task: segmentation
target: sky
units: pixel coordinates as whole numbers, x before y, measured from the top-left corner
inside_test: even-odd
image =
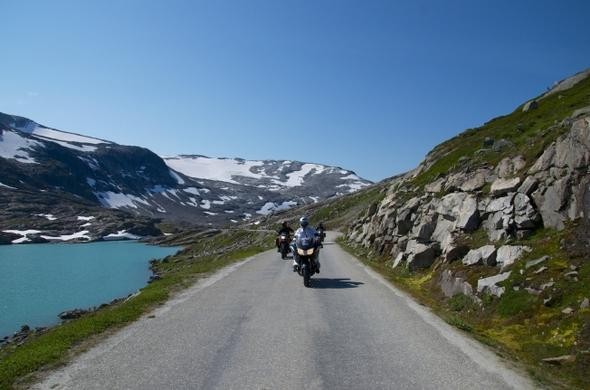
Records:
[[[559,80],[590,67],[590,31],[587,27],[590,1],[509,0],[416,0],[400,1],[354,0],[226,0],[204,1],[157,0],[46,1],[0,0],[0,43],[0,112],[27,117],[47,126],[110,140],[122,144],[144,146],[163,156],[187,154],[254,159],[282,159],[321,163],[351,169],[364,178],[376,181],[414,168],[434,146],[466,129],[478,126],[494,117],[508,113]]]

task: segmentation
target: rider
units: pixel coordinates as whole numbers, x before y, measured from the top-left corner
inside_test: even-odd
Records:
[[[275,242],[276,243],[277,251],[281,252],[280,251],[279,242],[279,238],[282,234],[286,234],[289,238],[293,234],[293,230],[289,225],[287,221],[283,221],[281,227],[278,231],[278,235]]]
[[[296,271],[299,265],[297,261],[297,257],[296,244],[297,240],[301,237],[308,237],[317,240],[317,232],[313,227],[309,226],[309,222],[306,216],[302,216],[299,221],[301,227],[296,230],[293,242],[294,249],[293,266],[293,270]],[[320,273],[320,265],[319,256],[315,255],[315,262],[317,267],[317,273]]]
[[[316,226],[316,231],[317,231],[320,243],[320,247],[324,248],[323,247],[323,242],[326,236],[325,230],[326,232],[326,230],[322,222],[321,221],[317,227]]]

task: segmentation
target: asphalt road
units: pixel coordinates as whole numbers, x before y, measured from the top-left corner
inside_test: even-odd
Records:
[[[397,290],[330,241],[330,236],[321,254],[322,264],[321,274],[314,275],[311,288],[304,288],[301,277],[292,272],[291,261],[282,260],[276,251],[267,252],[226,269],[194,286],[165,306],[126,328],[77,358],[68,366],[51,374],[34,388],[51,389],[465,389],[532,388],[531,382],[505,365],[494,354],[440,320]]]

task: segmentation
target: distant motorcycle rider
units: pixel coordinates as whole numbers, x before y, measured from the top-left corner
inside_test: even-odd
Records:
[[[317,238],[317,232],[313,227],[309,226],[309,222],[306,216],[304,216],[299,219],[300,226],[295,233],[292,246],[294,255],[293,260],[293,270],[296,271],[299,266],[297,253],[297,249],[296,245],[297,241],[300,237],[307,237],[317,241],[317,245],[319,246],[319,241]],[[317,273],[320,273],[320,265],[319,256],[315,256],[315,261],[317,268]]]
[[[278,231],[278,235],[275,241],[278,253],[279,251],[280,253],[279,238],[283,233],[289,237],[293,236],[294,231],[289,225],[287,221],[283,221],[281,227]]]
[[[323,242],[326,236],[325,230],[326,232],[326,230],[322,222],[320,222],[316,229],[319,238],[320,246],[322,249],[323,247]]]

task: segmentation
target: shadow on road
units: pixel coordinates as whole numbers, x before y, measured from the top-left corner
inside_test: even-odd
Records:
[[[336,278],[332,279],[324,278],[311,278],[311,287],[318,289],[334,289],[355,288],[359,286],[365,284],[362,282],[353,281],[348,278]]]

